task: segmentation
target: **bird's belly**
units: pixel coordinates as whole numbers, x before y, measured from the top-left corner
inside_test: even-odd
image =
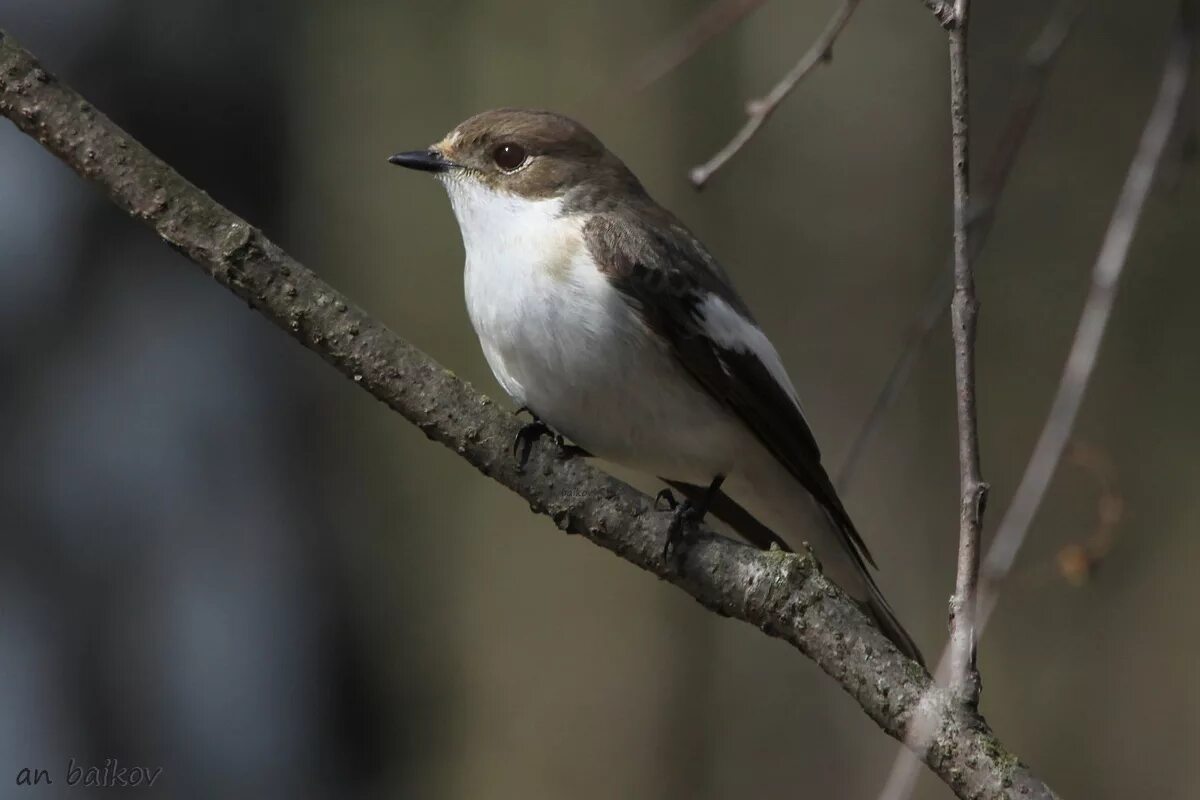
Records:
[[[717,474],[727,474],[733,468],[742,432],[739,422],[697,388],[665,353],[618,342],[607,351],[613,359],[600,371],[591,371],[588,366],[576,373],[577,381],[531,394],[527,404],[552,426],[598,457],[648,474],[707,485]]]
[[[728,472],[747,434],[736,418],[705,393],[675,361],[666,345],[646,329],[629,306],[594,267],[584,263],[561,275],[533,269],[519,280],[493,281],[467,264],[467,295],[469,312],[486,357],[498,381],[517,403],[528,407],[545,422],[598,457],[651,474],[705,484],[717,474]]]

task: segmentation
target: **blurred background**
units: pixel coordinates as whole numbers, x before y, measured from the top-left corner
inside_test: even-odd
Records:
[[[116,209],[8,123],[0,125],[0,665],[0,783],[6,796],[60,796],[68,761],[164,767],[150,796],[170,798],[874,798],[897,749],[835,684],[789,647],[701,609],[687,596],[555,527],[337,375]],[[158,154],[409,339],[486,392],[500,398],[465,316],[458,228],[436,182],[387,166],[387,154],[430,144],[470,113],[505,104],[553,107],[585,121],[724,261],[790,367],[831,469],[840,465],[950,244],[950,172],[945,37],[918,2],[865,3],[836,46],[836,58],[797,89],[755,141],[699,194],[685,178],[742,124],[744,101],[765,91],[819,34],[835,2],[769,3],[643,92],[628,91],[632,68],[707,7],[703,0],[487,3],[188,0],[0,0],[0,26]],[[1177,146],[1145,214],[1070,455],[1059,471],[982,646],[983,710],[1003,740],[1066,798],[1200,797],[1200,557],[1198,476],[1200,179]],[[1043,422],[1117,192],[1155,93],[1177,3],[1094,0],[1062,52],[979,264],[982,449],[994,530]],[[942,647],[957,532],[957,466],[949,324],[942,322],[844,497],[882,567],[880,582],[930,657]],[[1051,3],[976,3],[972,21],[974,152],[979,167],[999,136],[1025,49],[1046,20]],[[48,769],[54,788],[12,788],[21,767]],[[950,798],[942,784],[925,775],[917,797]]]

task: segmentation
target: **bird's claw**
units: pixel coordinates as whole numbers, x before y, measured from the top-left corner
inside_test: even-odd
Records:
[[[679,504],[670,488],[662,488],[655,497],[654,504],[655,510],[675,510]],[[660,507],[660,504],[665,504],[665,508]]]
[[[688,527],[699,523],[704,515],[690,500],[685,499],[684,501],[675,503],[672,507],[672,519],[668,527],[662,555],[665,561],[673,549],[678,554],[680,545],[685,539],[688,532]],[[674,503],[674,497],[670,494],[670,500]],[[662,491],[658,495],[662,497]]]
[[[582,447],[568,443],[562,435],[552,429],[532,412],[528,407],[522,406],[516,413],[527,412],[533,417],[532,421],[523,425],[514,438],[512,449],[513,456],[518,462],[518,468],[523,470],[528,462],[534,443],[544,436],[550,436],[557,449],[557,458],[564,459],[577,456],[582,457],[589,457],[590,453]]]
[[[659,500],[666,500],[672,512],[672,519],[668,529],[663,551],[663,559],[666,560],[673,547],[678,555],[679,546],[686,537],[688,526],[697,526],[702,523],[713,500],[719,491],[725,480],[725,474],[718,474],[712,481],[707,490],[702,493],[694,503],[691,497],[686,497],[683,502],[677,502],[670,490],[665,488],[658,493],[655,500],[656,508]]]
[[[554,435],[548,426],[543,422],[535,417],[532,421],[523,425],[514,437],[512,448],[513,457],[517,460],[519,469],[524,469],[527,463],[534,443],[542,437],[548,435]]]

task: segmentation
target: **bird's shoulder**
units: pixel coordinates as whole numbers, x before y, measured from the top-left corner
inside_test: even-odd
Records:
[[[642,208],[626,206],[593,214],[583,227],[584,240],[593,261],[621,296],[633,307],[650,330],[669,343],[677,361],[704,389],[738,415],[792,469],[819,464],[820,454],[792,384],[774,346],[760,328],[723,269],[691,231],[665,209],[650,204]]]
[[[582,228],[584,244],[597,267],[630,301],[640,306],[652,301],[679,322],[693,315],[698,305],[712,297],[719,298],[750,323],[755,324],[751,313],[734,288],[726,272],[694,234],[669,211],[649,201],[643,204],[630,204],[600,210],[589,215]]]

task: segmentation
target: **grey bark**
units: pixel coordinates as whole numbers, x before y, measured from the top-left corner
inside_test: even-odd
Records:
[[[960,533],[955,591],[950,600],[950,646],[951,660],[949,684],[969,706],[977,705],[979,692],[979,678],[976,668],[976,630],[975,621],[982,519],[988,488],[981,476],[976,395],[976,334],[979,303],[976,295],[973,264],[970,258],[968,224],[970,197],[968,42],[968,0],[956,0],[955,23],[949,32],[950,64],[950,103],[954,202],[953,223],[954,281],[955,287],[951,308],[956,384],[956,400],[959,436],[960,488]]]
[[[982,717],[933,685],[928,673],[899,653],[849,598],[822,576],[813,556],[759,551],[704,530],[697,531],[677,557],[662,557],[670,514],[655,511],[651,499],[579,459],[560,459],[555,445],[544,440],[533,447],[525,470],[518,469],[509,449],[521,422],[365,313],[255,229],[194,186],[39,65],[31,55],[0,30],[0,112],[82,176],[100,185],[115,203],[216,280],[367,391],[484,473],[526,499],[534,511],[549,516],[561,530],[579,535],[685,590],[709,610],[750,623],[798,648],[843,687],[884,731],[901,742],[919,700],[934,708],[937,732],[923,759],[961,798],[1053,798],[1055,794],[997,740]]]

